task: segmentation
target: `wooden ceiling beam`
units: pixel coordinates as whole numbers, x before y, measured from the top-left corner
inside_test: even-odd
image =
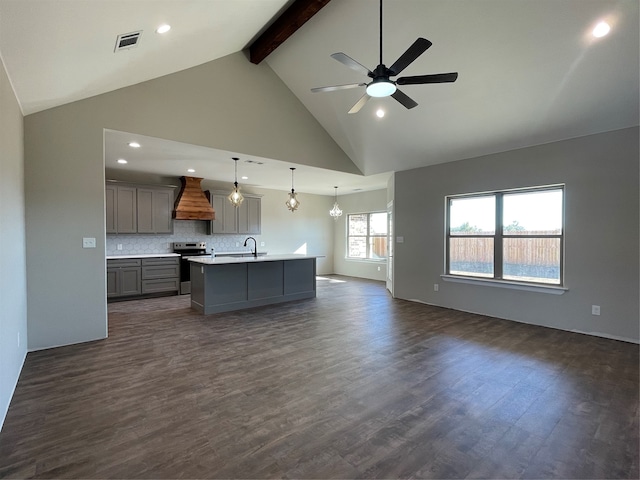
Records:
[[[250,61],[255,64],[259,64],[264,59],[311,18],[331,0],[295,0],[267,29],[267,30],[251,44],[249,48],[250,56]]]

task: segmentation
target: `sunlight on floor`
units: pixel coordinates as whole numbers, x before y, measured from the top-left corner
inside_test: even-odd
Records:
[[[320,280],[327,281],[330,283],[346,283],[346,280],[341,280],[330,278],[318,276],[316,276],[316,280]]]

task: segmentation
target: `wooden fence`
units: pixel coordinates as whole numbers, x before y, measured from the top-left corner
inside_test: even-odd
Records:
[[[560,262],[560,238],[504,238],[503,243],[503,263],[508,264],[550,266],[558,266]],[[470,238],[462,236],[451,237],[450,250],[450,263],[493,263],[494,245],[494,238]]]

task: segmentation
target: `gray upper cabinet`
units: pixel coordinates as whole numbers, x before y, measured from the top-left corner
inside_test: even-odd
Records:
[[[147,188],[137,187],[137,205],[138,227],[137,233],[153,233],[160,234],[173,232],[171,216],[173,204],[173,190],[166,188]]]
[[[106,234],[130,234],[141,233],[164,234],[173,232],[172,212],[174,197],[173,188],[117,185],[107,184],[105,188],[106,220]]]
[[[261,234],[261,196],[249,194],[244,194],[244,201],[240,207],[234,207],[229,201],[227,197],[229,193],[221,192],[211,192],[211,203],[214,210],[216,219],[211,222],[211,234]]]
[[[129,233],[137,233],[137,212],[136,187],[113,185],[106,185],[106,233],[118,233],[122,234]]]
[[[261,198],[245,196],[245,198],[242,204],[238,209],[238,233],[245,234],[261,234]]]
[[[213,193],[211,196],[211,203],[215,213],[215,220],[211,220],[211,233],[214,234],[238,233],[238,228],[236,208],[227,200],[227,195],[223,194]]]

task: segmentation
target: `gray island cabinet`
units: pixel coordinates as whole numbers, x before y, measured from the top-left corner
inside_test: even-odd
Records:
[[[273,255],[238,258],[228,257],[222,258],[196,257],[190,258],[191,278],[191,307],[204,314],[218,313],[302,299],[312,298],[316,297],[316,260],[317,256],[290,254],[292,255]]]

